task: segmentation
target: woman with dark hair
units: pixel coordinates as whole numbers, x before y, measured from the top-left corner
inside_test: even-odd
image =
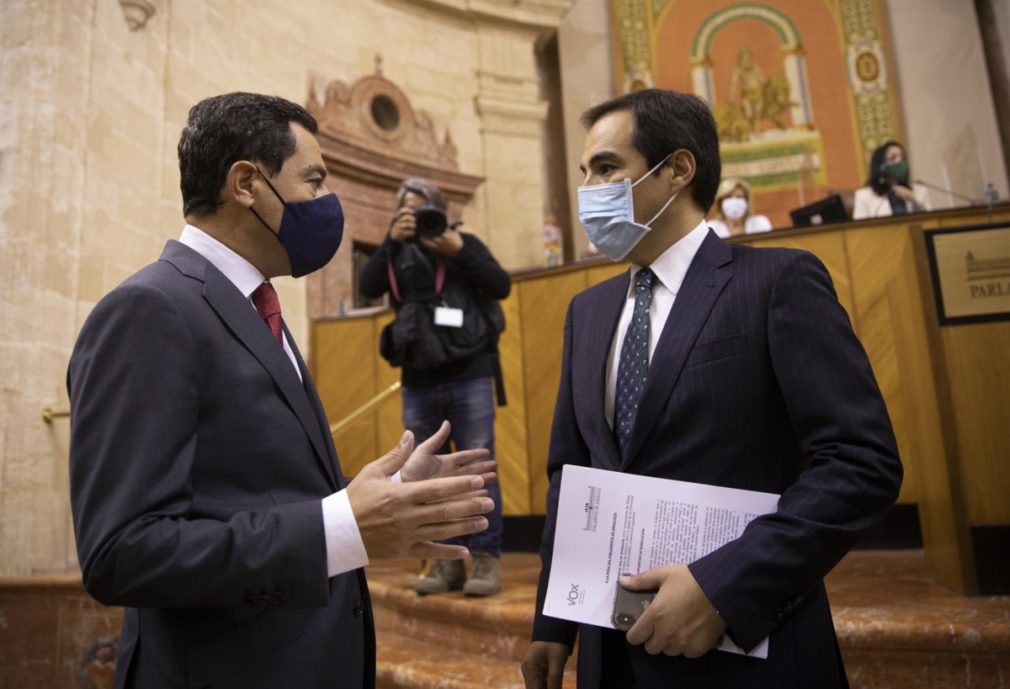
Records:
[[[853,219],[882,217],[931,210],[925,187],[908,183],[911,178],[905,150],[900,144],[894,141],[888,141],[876,148],[871,157],[867,186],[855,191]]]

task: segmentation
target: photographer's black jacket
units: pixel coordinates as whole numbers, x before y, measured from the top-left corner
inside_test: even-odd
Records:
[[[454,284],[495,299],[501,300],[509,295],[511,284],[509,276],[494,258],[486,246],[474,234],[462,233],[463,247],[456,257],[442,257],[446,266],[445,285]],[[495,376],[497,349],[493,343],[488,349],[464,360],[454,361],[438,368],[419,370],[404,365],[401,381],[405,387],[424,387],[446,382]],[[378,298],[390,290],[387,265],[387,259],[395,260],[402,243],[391,240],[388,236],[365,265],[359,278],[359,287],[362,295],[371,299]],[[434,273],[438,253],[428,250],[422,250]],[[402,298],[406,298],[403,277],[396,275]],[[434,293],[434,284],[427,286],[426,292]],[[394,308],[399,308],[399,304],[393,299]]]

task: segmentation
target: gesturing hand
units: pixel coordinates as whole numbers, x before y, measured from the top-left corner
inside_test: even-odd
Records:
[[[395,449],[366,466],[347,487],[348,499],[367,554],[369,558],[406,557],[441,559],[459,559],[468,556],[466,547],[433,542],[480,532],[488,527],[487,519],[481,515],[492,511],[495,505],[490,498],[473,493],[483,488],[484,482],[480,476],[457,476],[430,479],[411,483],[393,483],[389,478],[403,466],[413,447],[413,434],[407,431]]]
[[[671,656],[683,655],[691,658],[698,657],[712,650],[726,629],[726,625],[702,590],[686,565],[677,564],[659,567],[634,576],[621,577],[621,585],[630,590],[658,589],[658,593],[638,620],[627,633],[627,643],[634,645],[645,644],[645,650],[652,655],[663,654]]]
[[[482,476],[486,485],[497,479],[495,462],[489,459],[489,452],[485,449],[464,450],[444,455],[435,454],[444,444],[450,433],[451,428],[448,421],[443,421],[438,431],[425,441],[416,447],[400,470],[401,481],[412,482],[435,478],[458,476]]]

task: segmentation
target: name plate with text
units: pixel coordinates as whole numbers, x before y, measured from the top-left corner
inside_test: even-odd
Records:
[[[1010,320],[1010,224],[1001,224],[990,226],[928,230],[924,232],[940,322],[943,325],[1001,320]]]

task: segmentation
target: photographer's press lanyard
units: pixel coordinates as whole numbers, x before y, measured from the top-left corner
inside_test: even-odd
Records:
[[[387,271],[391,292],[396,300],[402,304],[403,300],[400,295],[391,257],[387,257]],[[435,289],[435,297],[438,297],[443,287],[446,271],[445,262],[438,256],[436,264]]]

